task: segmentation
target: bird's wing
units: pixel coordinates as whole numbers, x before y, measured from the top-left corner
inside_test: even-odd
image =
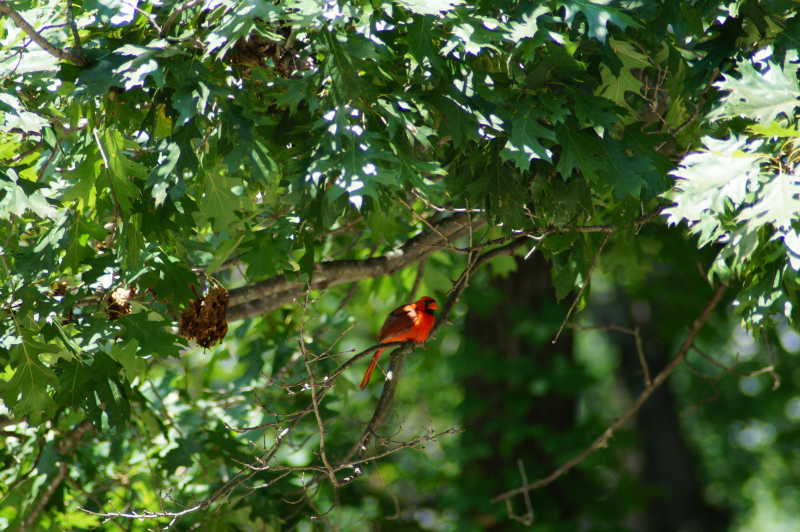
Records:
[[[379,332],[378,339],[380,341],[395,337],[402,336],[413,328],[417,320],[418,314],[417,310],[413,304],[407,304],[396,309],[390,313]]]

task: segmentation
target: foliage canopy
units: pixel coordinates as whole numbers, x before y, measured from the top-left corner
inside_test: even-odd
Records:
[[[98,514],[133,513],[188,529],[195,523],[216,523],[220,530],[258,522],[271,529],[294,526],[333,506],[332,523],[383,516],[359,478],[365,467],[351,450],[369,419],[378,396],[357,391],[358,370],[347,369],[331,387],[325,380],[356,350],[368,347],[386,312],[422,291],[456,304],[427,352],[451,354],[465,347],[464,314],[493,308],[491,281],[509,277],[534,253],[544,256],[557,300],[569,300],[545,331],[520,317],[508,334],[550,339],[576,309],[592,314],[591,278],[597,272],[602,292],[649,293],[645,287],[674,264],[704,279],[695,294],[681,294],[663,281],[683,322],[670,331],[674,346],[711,296],[704,284],[730,285],[728,299],[744,327],[767,343],[797,324],[800,259],[800,16],[791,0],[607,2],[587,0],[280,1],[192,0],[177,2],[19,0],[0,3],[0,387],[4,420],[15,432],[0,447],[1,520],[23,529],[100,527]],[[440,453],[463,393],[435,355],[414,362],[433,382],[398,381],[398,400],[412,401],[414,385],[435,394],[426,418],[369,449],[373,458],[386,446],[400,457],[426,442]],[[435,518],[464,531],[481,520],[443,510]],[[438,482],[418,461],[411,472],[420,486]],[[590,436],[608,421],[600,416],[583,429]],[[403,427],[408,415],[397,411],[387,423]],[[327,459],[348,457],[334,473]],[[480,510],[503,518],[504,506]],[[403,516],[425,530],[425,518]],[[721,315],[719,330],[735,330]]]

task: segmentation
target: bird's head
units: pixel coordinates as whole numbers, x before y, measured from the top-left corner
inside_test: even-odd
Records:
[[[433,298],[428,296],[424,296],[417,301],[417,307],[422,309],[424,311],[432,314],[436,310],[439,308],[438,304]]]

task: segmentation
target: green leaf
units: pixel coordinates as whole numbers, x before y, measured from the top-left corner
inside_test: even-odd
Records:
[[[233,253],[239,246],[246,235],[242,234],[237,238],[232,238],[226,239],[224,243],[216,251],[212,260],[205,269],[210,274],[212,274],[218,270],[222,265]]]
[[[721,90],[730,92],[722,99],[722,103],[717,110],[709,115],[712,120],[724,118],[742,117],[765,123],[774,122],[781,114],[793,121],[795,115],[794,110],[800,103],[800,89],[797,76],[798,65],[789,62],[785,63],[785,69],[768,61],[763,71],[757,70],[751,60],[747,59],[740,62],[737,66],[740,75],[738,79],[730,75],[723,75],[723,80],[714,85]]]
[[[168,45],[167,41],[161,40],[153,40],[146,46],[142,46],[127,44],[114,51],[115,54],[132,57],[134,58],[120,65],[113,71],[122,79],[125,90],[130,90],[136,87],[144,86],[147,77],[151,76],[159,87],[164,86],[164,74],[155,58],[161,56],[170,56],[176,53],[174,49],[164,52]]]
[[[31,423],[38,423],[51,412],[55,405],[47,387],[58,385],[58,380],[54,372],[40,361],[39,355],[47,353],[53,354],[61,352],[57,345],[49,344],[44,344],[34,340],[26,335],[21,339],[21,343],[14,346],[10,351],[10,357],[13,364],[13,374],[10,380],[6,382],[0,381],[0,396],[18,418],[28,417]]]
[[[605,145],[608,164],[607,168],[602,169],[601,173],[611,185],[617,197],[640,197],[643,186],[653,189],[658,177],[657,169],[644,153],[627,153],[623,144],[612,139],[606,139]]]
[[[623,67],[618,74],[614,74],[611,68],[606,65],[600,65],[600,72],[602,83],[596,90],[595,94],[602,96],[623,107],[632,109],[625,98],[626,93],[640,94],[642,87],[642,81],[633,75],[632,69],[628,67]]]
[[[790,230],[782,235],[784,244],[787,251],[787,258],[792,269],[796,271],[800,271],[800,234],[796,231]]]
[[[241,256],[242,261],[247,264],[248,272],[252,274],[254,278],[258,279],[273,275],[288,267],[289,263],[288,259],[291,248],[291,242],[284,238],[280,238],[280,235],[274,235],[268,231],[262,231],[254,234],[252,243],[249,250]]]
[[[232,192],[234,184],[232,179],[216,173],[206,173],[204,177],[204,192],[202,198],[197,202],[202,214],[198,215],[203,220],[212,219],[214,228],[218,231],[226,231],[240,219],[236,212],[243,209],[243,199]]]
[[[577,15],[582,14],[587,26],[587,34],[591,37],[604,42],[608,35],[607,24],[613,24],[623,30],[629,27],[641,27],[638,23],[630,16],[620,9],[608,6],[608,2],[597,2],[589,0],[570,0],[557,2],[565,9],[565,20],[569,25],[574,27],[577,23]]]
[[[16,184],[16,178],[11,182],[0,179],[0,191],[5,192],[0,201],[0,219],[9,219],[13,216],[21,216],[27,209],[28,204],[27,197],[23,189]]]
[[[128,271],[137,271],[141,266],[141,255],[145,245],[144,238],[141,230],[142,218],[142,214],[138,213],[129,216],[119,224],[119,235],[122,246],[118,247],[118,253],[121,258],[122,267]]]
[[[747,131],[751,134],[771,138],[800,138],[800,130],[795,127],[784,127],[776,122],[771,122],[767,124],[753,124],[747,127]]]
[[[760,162],[765,158],[756,151],[761,145],[761,141],[749,142],[747,138],[733,137],[722,141],[707,136],[703,140],[707,151],[691,153],[682,160],[680,166],[671,174],[678,178],[674,190],[664,196],[675,202],[674,206],[665,209],[670,224],[676,224],[685,219],[691,223],[704,219],[706,211],[721,212],[725,209],[725,201],[731,201],[735,207],[741,205],[745,200],[748,190],[755,186],[760,172]]]
[[[169,451],[164,458],[163,464],[166,472],[170,474],[174,473],[178,467],[188,467],[192,465],[192,456],[202,450],[203,444],[195,439],[183,438],[177,440],[178,446]]]
[[[538,159],[550,161],[552,154],[551,150],[542,145],[540,141],[544,139],[555,142],[555,134],[549,129],[542,125],[538,120],[542,116],[539,112],[529,109],[520,116],[513,119],[511,126],[511,134],[509,139],[500,154],[503,160],[512,160],[521,171],[528,171],[531,160]]]
[[[505,37],[514,42],[518,42],[524,39],[534,39],[539,29],[538,18],[549,13],[549,8],[544,5],[538,5],[529,12],[522,15],[519,20],[515,20],[508,23],[510,31]]]
[[[0,192],[5,192],[0,199],[0,219],[9,219],[12,215],[19,217],[29,210],[41,218],[55,218],[58,212],[49,203],[40,190],[35,190],[29,195],[25,191],[18,183],[17,177],[13,171],[9,169],[7,175],[12,178],[10,182],[0,178]]]
[[[30,133],[38,133],[44,128],[49,126],[49,121],[34,113],[27,110],[18,98],[7,93],[0,93],[0,111],[3,111],[3,122],[0,126],[0,130],[5,131],[21,130]]]
[[[574,122],[556,126],[556,135],[561,147],[561,152],[556,167],[563,179],[568,179],[576,169],[588,180],[596,182],[599,178],[599,173],[603,168],[603,146],[593,134],[579,129]]]
[[[137,7],[136,3],[132,3],[125,0],[87,0],[84,9],[98,11],[99,18],[102,22],[117,26],[127,25],[133,21],[135,16]]]
[[[74,184],[62,194],[61,200],[66,201],[78,201],[77,210],[81,212],[88,208],[94,207],[96,198],[96,183],[102,167],[102,159],[86,157],[88,158],[73,171],[67,173],[67,177],[75,180]]]
[[[113,343],[107,352],[109,356],[123,367],[128,381],[131,382],[137,377],[141,380],[145,377],[147,366],[144,358],[137,356],[139,344],[137,340],[134,339],[126,343]]]
[[[73,216],[69,221],[63,244],[66,252],[64,258],[64,264],[74,272],[78,271],[79,268],[94,251],[91,246],[90,237],[97,241],[104,241],[107,232],[99,225],[80,216]]]
[[[214,24],[214,30],[208,34],[205,40],[206,48],[205,56],[211,56],[215,51],[214,58],[220,60],[241,38],[251,34],[255,28],[256,20],[263,22],[277,22],[278,17],[284,14],[278,7],[265,0],[252,0],[245,2],[236,2],[234,8],[229,10],[222,18],[218,24]]]
[[[130,415],[130,405],[127,397],[128,389],[120,379],[120,365],[103,352],[96,352],[90,366],[75,361],[71,361],[62,367],[59,377],[59,392],[56,398],[60,404],[64,404],[77,408],[81,408],[98,428],[103,428],[103,414],[107,415],[110,426],[121,428],[128,422]]]
[[[100,137],[95,130],[95,135],[102,153],[104,162],[111,177],[111,185],[113,198],[124,212],[130,212],[132,205],[132,201],[138,197],[140,193],[138,188],[130,181],[133,177],[140,174],[141,167],[129,159],[123,152],[125,142],[121,132],[107,128]]]
[[[743,209],[738,218],[739,222],[746,222],[749,230],[754,231],[759,227],[765,224],[770,224],[777,229],[788,230],[792,229],[792,222],[800,216],[800,177],[794,175],[781,172],[762,186],[757,198],[753,204]]]
[[[498,32],[491,31],[484,25],[484,21],[478,20],[469,20],[453,27],[452,33],[460,42],[463,46],[466,53],[472,55],[478,55],[482,50],[487,49],[496,52],[500,52],[499,48],[494,43],[502,39],[502,35]],[[458,43],[451,43],[451,47],[443,50],[443,55],[449,55],[451,48]]]
[[[450,12],[458,6],[463,4],[464,0],[396,0],[397,3],[414,13],[422,15],[429,15],[440,16],[440,14]]]
[[[167,331],[167,327],[172,323],[159,319],[150,319],[142,313],[137,313],[124,316],[115,321],[125,329],[126,338],[134,339],[139,342],[141,356],[153,355],[162,358],[179,355],[180,347],[182,340]]]

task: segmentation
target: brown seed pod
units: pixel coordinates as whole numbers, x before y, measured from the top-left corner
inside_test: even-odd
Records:
[[[136,294],[136,289],[133,287],[126,287],[119,287],[112,291],[108,296],[106,308],[107,315],[109,320],[112,321],[131,313],[131,306],[130,301]]]
[[[205,295],[191,301],[188,307],[182,312],[179,324],[179,334],[185,338],[194,340],[201,346],[207,348],[221,341],[227,333],[228,327],[226,316],[229,298],[228,291],[220,286],[214,286]]]
[[[59,280],[51,285],[51,296],[63,296],[67,294],[68,286],[67,282],[63,281],[64,280]]]

